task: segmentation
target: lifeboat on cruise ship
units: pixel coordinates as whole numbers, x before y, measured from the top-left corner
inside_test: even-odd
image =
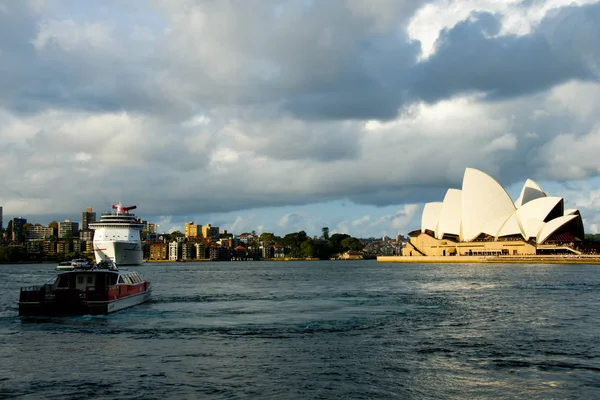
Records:
[[[111,313],[143,303],[149,300],[151,295],[151,283],[140,276],[137,272],[120,270],[112,260],[108,259],[90,267],[80,268],[58,274],[54,281],[40,286],[22,287],[20,291],[19,302],[19,316],[81,315],[98,315]]]

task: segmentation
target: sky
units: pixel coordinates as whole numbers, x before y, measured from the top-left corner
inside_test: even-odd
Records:
[[[103,0],[0,0],[0,199],[5,223],[18,215],[42,224],[67,218],[77,221],[87,206],[101,213],[114,204],[137,205],[136,216],[160,224],[159,231],[183,230],[184,221],[214,225],[233,233],[270,232],[280,235],[303,230],[309,235],[321,235],[321,228],[358,237],[396,236],[420,228],[421,211],[425,202],[442,201],[447,188],[460,188],[465,167],[477,168],[494,177],[515,200],[527,178],[535,180],[548,195],[564,197],[566,208],[580,209],[587,234],[600,232],[600,1],[517,0],[219,0]]]

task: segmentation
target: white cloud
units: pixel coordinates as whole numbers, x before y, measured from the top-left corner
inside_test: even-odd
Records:
[[[426,59],[435,52],[435,43],[442,30],[451,28],[461,21],[466,19],[475,12],[486,12],[500,15],[502,23],[499,35],[525,35],[530,33],[548,13],[559,7],[569,5],[580,5],[594,3],[598,0],[575,0],[566,2],[562,0],[543,0],[526,3],[520,0],[437,0],[421,8],[411,20],[407,30],[411,39],[420,41],[422,50],[421,58]]]
[[[82,162],[84,163],[88,162],[92,160],[92,155],[88,153],[84,152],[79,152],[75,154],[75,157],[76,161]]]
[[[40,26],[38,35],[32,43],[37,50],[42,50],[50,46],[56,45],[66,51],[71,51],[84,49],[88,51],[93,50],[106,50],[115,44],[114,32],[112,27],[103,23],[91,23],[79,24],[71,19],[58,21],[54,20],[43,23]]]

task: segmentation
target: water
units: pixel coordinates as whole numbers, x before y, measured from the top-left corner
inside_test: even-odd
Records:
[[[587,399],[600,397],[600,267],[591,265],[388,264],[371,261],[336,261],[328,262],[259,262],[148,264],[134,268],[154,283],[153,301],[109,316],[22,319],[17,316],[18,287],[41,283],[54,276],[53,265],[0,265],[0,398],[44,399],[49,398],[159,399],[236,398],[287,399],[463,399],[490,398]]]

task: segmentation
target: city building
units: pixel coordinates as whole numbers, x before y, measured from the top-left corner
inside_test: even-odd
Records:
[[[193,244],[191,243],[187,243],[187,242],[181,244],[181,259],[184,260],[191,260],[195,258],[195,248]]]
[[[0,207],[0,230],[4,229],[3,228],[3,209],[1,205]]]
[[[257,243],[258,243],[259,236],[255,234],[251,233],[243,233],[241,234],[236,236],[240,243],[246,245]]]
[[[163,243],[154,243],[150,245],[150,259],[153,260],[166,260],[167,258],[167,246]]]
[[[449,188],[442,202],[427,203],[424,208],[421,221],[421,229],[409,233],[410,240],[402,250],[402,256],[507,255],[525,255],[567,253],[579,254],[578,245],[584,238],[583,222],[579,211],[575,209],[564,209],[564,198],[548,196],[534,181],[527,179],[517,200],[513,202],[503,187],[490,176],[476,169],[467,168],[464,175],[461,189]]]
[[[82,251],[82,247],[83,243],[80,239],[76,238],[75,237],[72,241],[72,251],[76,253],[81,253]]]
[[[49,239],[53,236],[54,232],[53,228],[39,224],[35,224],[33,225],[29,225],[26,229],[26,236],[29,241],[44,240]]]
[[[61,222],[58,223],[58,236],[59,238],[63,238],[68,235],[72,237],[79,235],[79,223],[77,222],[72,222],[71,220],[67,219],[65,221]]]
[[[176,261],[180,259],[181,249],[181,243],[177,241],[174,241],[169,243],[169,252],[168,259],[172,261]]]
[[[12,241],[17,242],[23,242],[25,239],[24,225],[27,223],[27,219],[19,217],[17,217],[13,219],[12,230]]]
[[[207,259],[210,257],[209,248],[208,246],[202,243],[195,243],[194,246],[195,246],[196,254],[196,259]]]
[[[56,245],[56,252],[59,253],[68,253],[70,252],[70,248],[69,243],[68,241],[58,241]]]
[[[279,258],[284,258],[285,256],[285,248],[283,245],[277,244],[270,244],[272,245],[267,245],[263,246],[262,251],[262,257],[266,259]]]
[[[96,214],[91,207],[87,207],[86,211],[82,212],[81,226],[81,230],[79,232],[79,239],[85,242],[89,241],[93,241],[94,234],[94,230],[89,229],[88,224],[96,222]]]
[[[43,253],[56,253],[57,249],[57,243],[54,241],[48,240],[46,240],[42,242]]]
[[[231,248],[222,246],[214,245],[210,246],[209,253],[209,257],[211,260],[220,261],[230,261],[233,253]]]
[[[81,230],[84,231],[88,230],[88,224],[91,223],[96,222],[96,214],[97,213],[93,212],[93,209],[88,207],[82,214],[81,226]]]
[[[40,241],[29,241],[27,242],[26,243],[26,249],[27,253],[40,253],[43,247],[42,244],[44,242]]]
[[[94,230],[88,229],[84,230],[81,230],[79,234],[79,236],[80,240],[85,241],[93,241],[94,234]]]
[[[195,225],[194,222],[186,222],[184,225],[184,237],[187,238],[195,238],[201,236],[202,236],[202,226],[198,225]]]
[[[147,232],[149,234],[157,234],[157,224],[148,222],[149,221],[142,220],[141,222],[144,226],[143,231]]]
[[[202,235],[204,238],[211,239],[218,239],[219,235],[219,227],[212,227],[210,223],[206,225],[202,226]]]

